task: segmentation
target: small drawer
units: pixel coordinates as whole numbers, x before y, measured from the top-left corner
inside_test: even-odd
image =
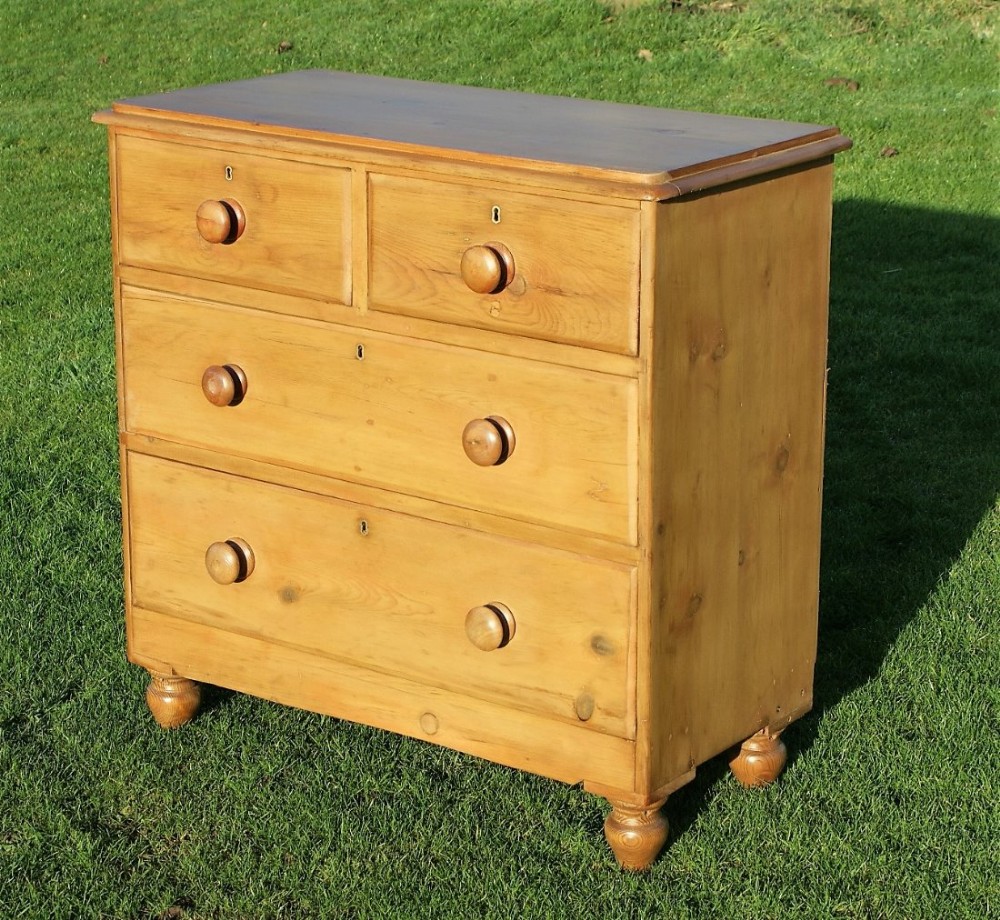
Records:
[[[348,304],[351,299],[350,266],[350,172],[343,168],[122,135],[117,138],[118,242],[121,264]]]
[[[122,291],[125,422],[129,431],[284,465],[513,518],[635,544],[637,523],[637,382],[633,379],[303,320],[283,318],[126,287]]]
[[[135,605],[277,644],[311,651],[353,664],[621,736],[629,735],[626,695],[633,599],[631,568],[278,486],[133,453],[127,463],[132,597]]]
[[[639,209],[566,199],[503,189],[372,174],[370,178],[370,269],[369,296],[372,309],[628,354],[637,353]]]

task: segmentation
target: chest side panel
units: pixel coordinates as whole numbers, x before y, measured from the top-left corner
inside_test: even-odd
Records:
[[[649,666],[650,683],[638,711],[651,713],[652,788],[663,784],[766,725],[776,729],[810,708],[816,644],[825,389],[832,166],[822,165],[658,206],[654,335],[655,355],[649,392],[653,404],[650,633],[639,655]]]

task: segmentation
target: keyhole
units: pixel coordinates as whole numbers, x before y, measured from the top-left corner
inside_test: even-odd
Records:
[[[233,171],[232,167],[227,165],[225,168],[225,179],[228,181],[232,181],[233,175]]]
[[[359,533],[363,536],[367,536],[369,532],[369,525],[367,520],[362,519],[359,523]]]
[[[501,210],[499,206],[493,205],[491,212],[491,219],[493,224],[499,224],[501,221]]]
[[[365,354],[365,349],[364,345],[359,343],[356,347],[356,354],[357,360],[361,361],[364,360]]]

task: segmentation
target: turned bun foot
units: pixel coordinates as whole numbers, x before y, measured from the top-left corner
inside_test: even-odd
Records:
[[[151,671],[149,684],[146,691],[146,702],[153,716],[159,725],[165,729],[176,728],[190,721],[198,710],[201,699],[200,686],[195,681],[181,677],[161,674]]]
[[[782,771],[787,761],[787,749],[778,735],[771,735],[766,730],[762,730],[744,742],[729,763],[730,769],[737,780],[745,787],[761,787],[772,783]]]
[[[605,836],[618,862],[624,869],[638,871],[648,869],[665,844],[668,834],[668,822],[661,810],[665,798],[645,806],[637,806],[611,800],[612,810],[604,825]]]

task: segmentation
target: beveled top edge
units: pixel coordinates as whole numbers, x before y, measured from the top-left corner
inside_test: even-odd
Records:
[[[313,69],[126,99],[116,102],[111,112],[98,113],[94,120],[114,125],[119,115],[231,128],[407,154],[441,156],[621,182],[641,186],[663,186],[680,177],[735,165],[785,150],[785,160],[796,160],[792,151],[802,147],[802,162],[815,158],[818,145],[832,153],[851,145],[836,127],[674,110],[627,104],[317,70]]]

